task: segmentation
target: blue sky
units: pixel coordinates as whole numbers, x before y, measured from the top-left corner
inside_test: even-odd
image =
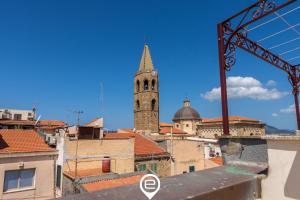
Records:
[[[115,1],[14,1],[0,1],[0,44],[1,94],[0,103],[1,107],[9,108],[30,109],[35,105],[44,119],[56,119],[74,122],[75,116],[72,110],[83,110],[82,122],[86,122],[98,116],[104,115],[106,127],[113,129],[133,126],[133,78],[138,66],[146,36],[149,45],[154,65],[159,72],[160,84],[160,121],[170,122],[176,110],[180,108],[185,97],[189,98],[193,107],[197,109],[202,117],[217,117],[221,115],[221,106],[219,100],[208,100],[204,98],[206,93],[219,86],[219,78],[216,24],[254,2],[250,0],[238,1],[233,0],[203,1],[144,1]],[[291,91],[285,73],[240,50],[237,53],[238,61],[228,76],[251,77],[260,83],[260,87],[271,93],[275,90],[281,94],[280,98],[257,99],[246,96],[230,99],[229,114],[253,117],[280,128],[294,129],[296,125],[294,113],[284,110],[293,104],[293,96],[284,94]],[[258,30],[253,36],[255,40],[261,38],[269,33]],[[100,83],[103,83],[104,102],[100,103]],[[291,24],[296,24],[299,18],[291,17]],[[275,32],[274,25],[270,24],[271,28],[265,31]],[[291,34],[281,39],[296,37]],[[279,23],[278,27],[283,29],[284,25]],[[270,41],[266,41],[266,46],[271,45]],[[272,84],[267,84],[269,80],[273,80]],[[275,49],[280,52],[286,49]],[[278,37],[274,43],[279,42]]]

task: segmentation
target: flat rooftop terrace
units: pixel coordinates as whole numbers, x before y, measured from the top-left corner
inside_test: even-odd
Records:
[[[158,193],[152,198],[155,199],[171,200],[178,199],[221,199],[225,200],[256,199],[258,189],[257,186],[257,174],[266,169],[261,168],[226,166],[222,166],[197,172],[184,174],[176,176],[163,178],[161,179],[161,187]],[[109,200],[116,199],[120,200],[137,199],[148,199],[140,190],[138,183],[133,185],[87,193],[73,195],[61,198],[61,200],[78,200],[82,199],[87,200],[97,199],[102,200]]]

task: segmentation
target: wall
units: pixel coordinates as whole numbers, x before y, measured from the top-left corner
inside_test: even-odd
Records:
[[[174,139],[172,140],[167,140],[167,150],[175,160],[175,162],[172,162],[171,169],[171,175],[176,175],[181,174],[184,172],[189,172],[189,166],[195,166],[195,171],[198,171],[204,169],[205,165],[204,160],[204,145],[202,142],[186,140],[184,139]]]
[[[300,136],[271,136],[264,138],[267,140],[269,161],[269,171],[268,175],[266,179],[262,180],[262,200],[278,200],[276,199],[285,200],[300,199],[300,194],[299,185],[300,175],[299,171],[300,167]]]
[[[0,199],[21,199],[25,198],[30,199],[47,199],[54,198],[55,191],[54,180],[55,161],[56,157],[54,156],[35,156],[33,157],[7,158],[1,158],[0,161]],[[33,189],[29,189],[21,191],[3,193],[4,177],[6,170],[15,170],[20,169],[19,164],[20,162],[24,162],[24,169],[36,168],[35,175],[35,186]]]
[[[146,164],[146,170],[151,170],[151,164],[156,163],[157,165],[157,170],[156,174],[160,177],[170,176],[171,174],[171,162],[170,158],[161,158],[159,159],[155,158],[157,159],[152,159],[140,161],[136,161],[135,164],[137,170],[138,168],[138,166],[142,164]]]
[[[11,118],[9,119],[14,119],[14,114],[21,114],[22,116],[21,115],[21,120],[26,120],[33,119],[35,118],[33,110],[22,110],[8,109],[0,109],[0,119],[2,119],[2,114],[3,114],[5,110],[8,110],[8,114],[9,113],[11,114]]]
[[[219,142],[224,162],[225,165],[238,164],[243,164],[259,166],[266,167],[268,162],[267,145],[266,140],[263,140],[259,137],[241,137],[221,136],[223,137],[219,138]]]
[[[77,170],[83,170],[90,169],[101,168],[102,160],[104,156],[109,156],[111,159],[111,171],[117,173],[125,173],[134,172],[134,138],[129,139],[117,139],[89,140],[78,140],[78,151],[77,153],[78,157],[91,157],[88,159],[78,159]],[[75,162],[76,146],[77,140],[70,141],[69,139],[65,139],[65,157],[67,160],[64,165],[64,171],[75,171]]]
[[[265,135],[265,131],[264,124],[257,124],[251,123],[253,124],[247,123],[237,123],[233,124],[230,124],[229,127],[231,136],[252,136],[252,135],[256,136]],[[198,126],[198,135],[207,138],[215,138],[215,135],[220,136],[223,132],[222,124],[220,123],[213,123],[207,124],[203,123],[199,125]]]
[[[182,130],[188,133],[189,134],[197,134],[197,121],[193,120],[179,120],[178,122],[177,120],[174,127]]]

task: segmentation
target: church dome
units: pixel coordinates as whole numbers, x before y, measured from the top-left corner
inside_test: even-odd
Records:
[[[184,103],[183,107],[178,110],[175,114],[173,118],[173,121],[180,120],[197,120],[201,119],[200,116],[200,115],[196,110],[191,107],[190,106],[190,102],[187,98],[185,101],[184,99]]]

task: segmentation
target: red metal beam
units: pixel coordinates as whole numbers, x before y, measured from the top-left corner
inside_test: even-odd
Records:
[[[226,68],[225,63],[224,48],[225,48],[223,39],[224,35],[223,30],[225,29],[224,28],[221,22],[217,27],[218,33],[218,39],[219,57],[220,73],[221,93],[222,106],[223,126],[223,131],[224,135],[229,135],[229,128],[228,109],[227,91],[226,77]]]
[[[221,93],[222,106],[223,126],[223,134],[229,135],[228,105],[226,79],[226,70],[230,70],[235,63],[235,55],[236,47],[238,47],[284,71],[288,74],[293,90],[298,128],[300,131],[300,115],[298,98],[300,78],[300,65],[293,65],[283,59],[279,56],[262,47],[257,43],[247,38],[247,31],[245,27],[262,18],[298,0],[288,0],[284,3],[277,5],[272,1],[264,0],[260,0],[224,21],[217,25],[218,35],[219,58]],[[240,20],[236,25],[232,25],[232,20]]]

